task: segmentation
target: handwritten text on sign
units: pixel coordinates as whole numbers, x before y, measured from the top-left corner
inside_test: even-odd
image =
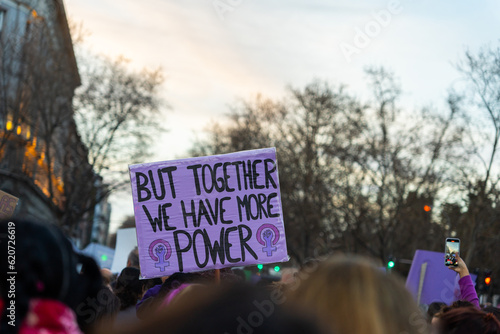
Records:
[[[187,272],[234,266],[287,261],[285,234],[283,223],[275,148],[270,148],[220,155],[144,164],[129,166],[134,205],[141,271],[143,277],[148,278],[168,275],[177,272]]]

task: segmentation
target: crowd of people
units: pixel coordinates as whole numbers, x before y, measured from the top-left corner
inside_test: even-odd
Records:
[[[351,334],[450,333],[500,333],[499,310],[495,307],[481,307],[471,277],[463,260],[457,255],[458,266],[450,268],[459,274],[460,299],[449,305],[439,302],[431,303],[424,312],[407,289],[399,276],[380,270],[371,259],[355,255],[339,254],[327,258],[308,261],[294,275],[275,282],[251,283],[236,271],[229,268],[220,270],[220,279],[216,280],[214,270],[195,273],[176,273],[166,277],[141,280],[137,250],[131,252],[127,265],[120,273],[114,274],[107,269],[99,268],[94,260],[75,251],[70,242],[55,225],[15,220],[16,230],[16,268],[14,321],[8,306],[13,302],[6,284],[11,271],[5,258],[1,259],[0,333],[121,334],[200,333],[311,333]],[[7,254],[7,244],[3,238],[0,243],[1,254]],[[7,235],[7,224],[0,223],[0,236]]]

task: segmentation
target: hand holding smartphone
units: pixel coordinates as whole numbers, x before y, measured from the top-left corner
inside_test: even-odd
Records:
[[[446,238],[445,247],[445,265],[448,266],[458,266],[458,261],[457,263],[456,255],[460,255],[460,239],[456,238]]]

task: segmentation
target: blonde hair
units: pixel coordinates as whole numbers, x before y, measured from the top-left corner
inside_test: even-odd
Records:
[[[384,270],[376,267],[370,259],[352,255],[338,255],[317,264],[317,267],[313,270],[298,276],[298,281],[291,294],[291,299],[314,311],[330,327],[333,332],[341,334],[375,334],[428,333],[428,325],[424,316],[416,304],[413,298],[400,280],[392,275],[387,275]]]

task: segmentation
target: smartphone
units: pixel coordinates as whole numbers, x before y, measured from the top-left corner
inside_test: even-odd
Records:
[[[457,254],[460,255],[460,240],[457,238],[446,238],[445,249],[445,265],[448,266],[458,266],[458,263],[456,257]]]

